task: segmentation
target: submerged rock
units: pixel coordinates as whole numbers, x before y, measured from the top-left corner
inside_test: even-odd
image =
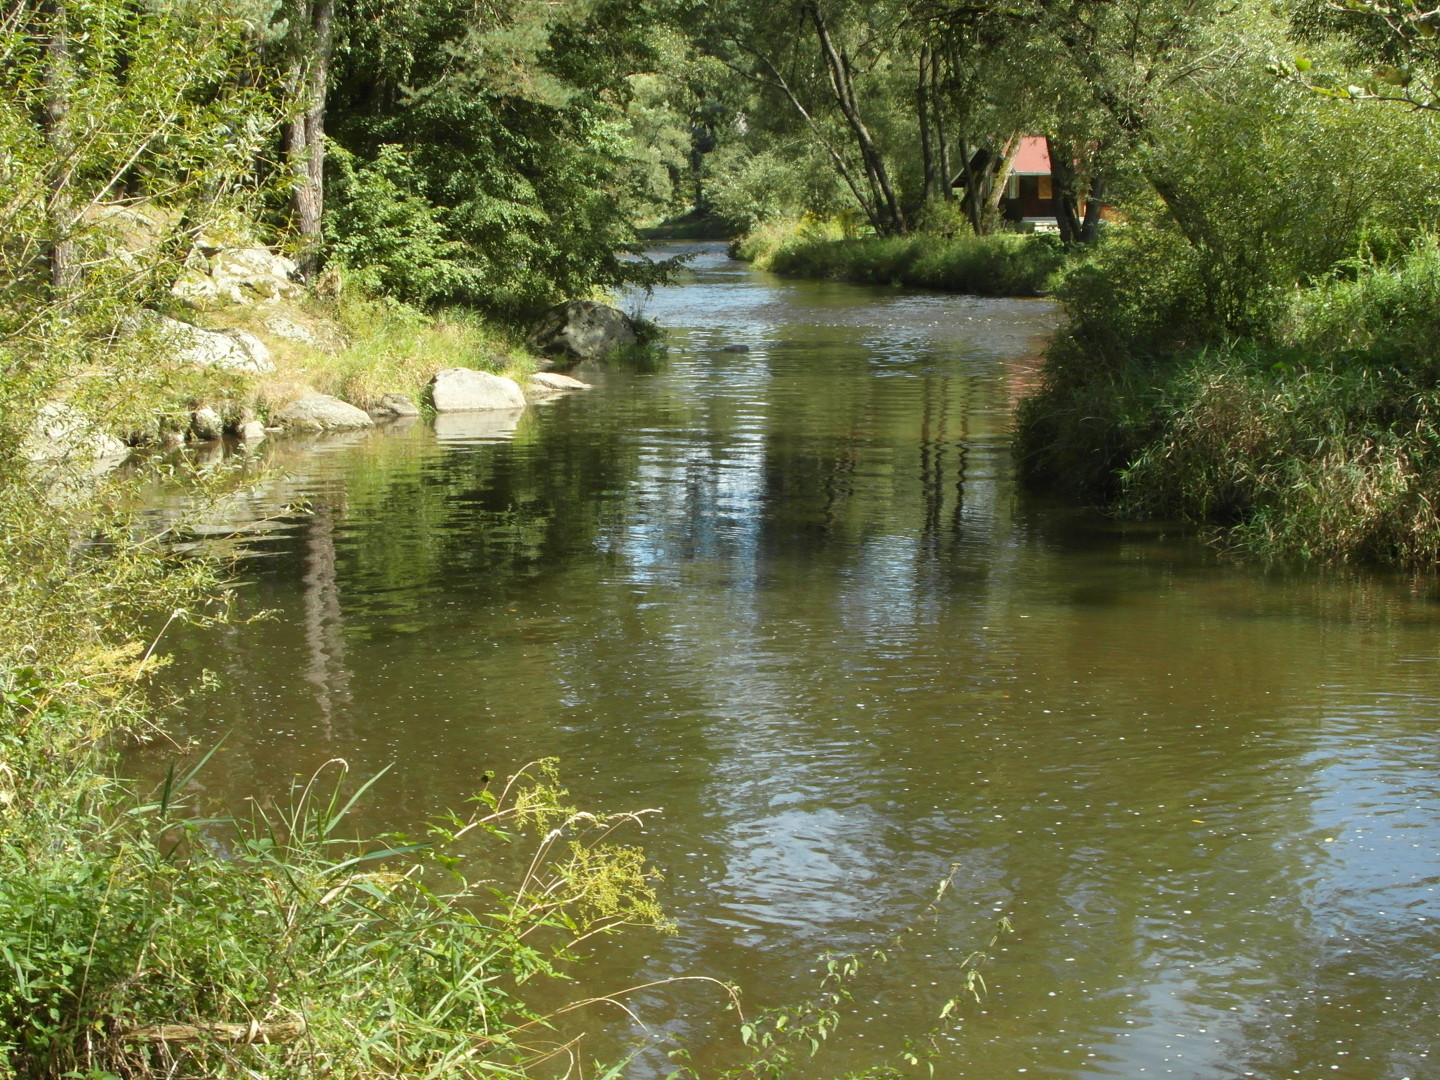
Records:
[[[288,405],[272,417],[275,423],[290,431],[311,432],[365,428],[373,426],[375,422],[368,413],[337,398],[320,394],[310,394]]]
[[[570,301],[551,308],[535,323],[526,341],[533,351],[569,362],[603,359],[617,350],[637,345],[638,339],[633,321],[618,309],[593,301]]]
[[[533,374],[525,390],[527,398],[534,400],[545,400],[571,391],[592,389],[592,385],[562,374],[551,372],[538,372]]]
[[[750,346],[743,344],[734,344],[722,347],[719,351],[722,353],[737,354],[746,354],[750,352]]]
[[[435,373],[429,385],[430,399],[437,413],[481,411],[523,408],[525,401],[524,393],[514,380],[489,373],[466,368],[451,368]]]

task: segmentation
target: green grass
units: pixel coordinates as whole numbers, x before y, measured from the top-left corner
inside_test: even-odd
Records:
[[[921,234],[895,238],[845,237],[843,227],[818,222],[798,225],[784,224],[759,228],[737,243],[736,254],[760,267],[783,275],[866,284],[894,285],[987,296],[1040,296],[1048,293],[1063,261],[1063,250],[1053,237],[1006,233],[982,237]]]

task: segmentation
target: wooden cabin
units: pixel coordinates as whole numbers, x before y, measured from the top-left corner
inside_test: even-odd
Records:
[[[1002,217],[1008,221],[1044,230],[1057,227],[1057,215],[1052,186],[1052,171],[1046,137],[1040,136],[1023,136],[1013,161],[1000,207]]]

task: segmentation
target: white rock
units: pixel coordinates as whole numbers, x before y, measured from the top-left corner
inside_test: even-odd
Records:
[[[192,307],[209,308],[271,300],[303,291],[292,279],[298,269],[294,262],[263,247],[213,249],[200,246],[187,261],[187,267],[172,287],[171,294]]]
[[[191,415],[190,429],[195,438],[206,441],[219,439],[223,433],[223,421],[220,415],[212,408],[205,406],[194,410]]]
[[[452,368],[437,372],[430,382],[429,389],[432,403],[437,413],[479,411],[524,408],[525,395],[515,380],[466,368]]]
[[[272,418],[277,424],[289,430],[313,432],[371,427],[375,423],[368,413],[339,399],[327,395],[311,394],[288,405]]]
[[[245,331],[237,330],[210,331],[169,317],[160,316],[160,334],[177,361],[195,366],[261,374],[271,372],[275,369],[268,349],[258,337]]]
[[[237,432],[238,438],[244,442],[251,443],[260,441],[266,438],[266,429],[261,422],[253,420],[240,426]]]

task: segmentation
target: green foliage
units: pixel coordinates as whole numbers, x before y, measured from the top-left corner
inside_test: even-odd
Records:
[[[676,148],[662,151],[652,143],[677,123],[659,89],[633,77],[658,66],[644,9],[617,3],[553,5],[535,2],[503,10],[439,3],[383,12],[373,21],[357,10],[339,61],[330,107],[331,132],[354,157],[332,175],[336,251],[349,266],[410,302],[462,304],[517,319],[562,298],[588,295],[597,287],[661,280],[652,264],[618,257],[636,242],[635,223],[672,202],[667,167],[676,163]],[[644,106],[632,114],[627,109],[639,94]],[[642,152],[635,138],[652,142]]]
[[[808,143],[791,139],[779,145],[767,145],[767,140],[757,135],[744,141],[731,142],[707,157],[706,195],[717,214],[743,232],[752,233],[772,222],[792,221],[806,214],[821,217],[833,215],[852,205],[841,182],[816,149]]]
[[[404,303],[425,305],[475,286],[476,270],[464,264],[465,245],[448,238],[440,211],[423,196],[423,178],[412,154],[398,145],[381,145],[373,160],[357,165],[354,156],[338,148],[329,159],[340,174],[334,188],[336,207],[331,219],[333,259],[346,270],[351,284],[369,294],[390,296]]]

